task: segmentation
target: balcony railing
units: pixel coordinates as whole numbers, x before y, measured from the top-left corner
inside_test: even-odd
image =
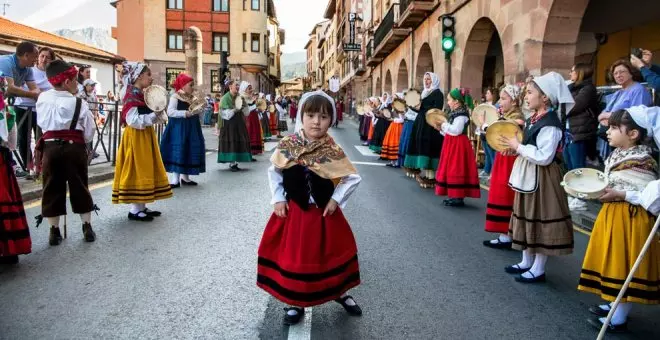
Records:
[[[400,0],[399,15],[398,25],[402,27],[416,27],[428,17],[439,3],[437,0]]]
[[[378,47],[387,35],[394,29],[395,25],[398,20],[399,12],[399,4],[392,4],[392,5],[378,27],[374,35],[374,46]]]

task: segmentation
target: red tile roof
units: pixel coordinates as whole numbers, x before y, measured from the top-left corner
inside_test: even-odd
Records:
[[[17,44],[21,41],[31,41],[38,45],[48,46],[60,51],[85,58],[98,58],[110,61],[115,61],[124,60],[121,56],[81,43],[50,33],[0,17],[0,40],[8,40]]]

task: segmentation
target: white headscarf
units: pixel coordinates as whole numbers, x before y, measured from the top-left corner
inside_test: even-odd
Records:
[[[558,73],[553,71],[539,77],[535,77],[533,80],[543,92],[550,100],[553,106],[557,107],[557,114],[561,120],[561,112],[560,105],[565,103],[565,113],[569,113],[575,104],[573,97],[563,77]]]
[[[427,88],[425,82],[424,83],[424,89],[421,95],[422,99],[426,98],[432,92],[437,89],[439,89],[440,84],[440,80],[438,76],[434,73],[430,72],[426,72],[424,76],[429,75],[431,78],[432,82],[431,86]]]
[[[379,108],[381,110],[385,108],[390,104],[392,103],[392,100],[390,95],[388,95],[390,94],[386,92],[382,94],[384,98],[385,99],[381,98],[381,104]]]
[[[305,101],[314,96],[321,96],[327,99],[331,103],[332,109],[332,117],[331,126],[334,125],[337,118],[335,101],[327,94],[321,90],[316,90],[303,94],[299,102],[298,107],[297,117],[300,117],[296,121],[294,132],[296,133],[302,130],[303,126],[303,114],[302,109],[304,105]]]
[[[258,98],[262,99],[263,98],[265,97],[264,93],[259,92],[261,93],[258,94]]]
[[[265,97],[268,102],[272,101],[271,100],[271,95],[269,94],[267,95],[265,96],[267,97]]]
[[[506,93],[514,100],[514,102],[519,104],[518,106],[520,106],[519,97],[520,95],[521,90],[519,86],[510,84],[508,84],[500,91]]]
[[[247,89],[251,84],[249,82],[245,81],[241,81],[239,88],[239,93],[240,95],[244,95]]]
[[[660,147],[660,107],[647,107],[643,105],[639,105],[641,106],[636,106],[626,109],[630,114],[634,121],[641,127],[646,129],[648,136],[652,136],[656,144]]]
[[[125,96],[127,88],[135,82],[142,72],[146,65],[140,62],[134,62],[126,61],[122,63],[122,74],[121,76],[123,85],[120,90],[120,99],[123,100]]]

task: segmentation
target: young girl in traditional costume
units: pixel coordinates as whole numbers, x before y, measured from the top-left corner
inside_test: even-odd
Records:
[[[263,111],[259,111],[259,116],[261,124],[263,137],[264,142],[270,141],[272,134],[270,130],[269,115],[268,108],[267,108]],[[263,93],[259,93],[259,94],[258,98],[263,99],[265,99],[265,95]],[[268,107],[268,105],[265,106]]]
[[[342,212],[350,195],[356,190],[361,178],[341,148],[327,133],[336,118],[335,105],[331,97],[320,90],[304,94],[300,102],[298,117],[294,134],[286,137],[280,141],[271,158],[272,165],[268,171],[274,211],[265,229],[258,252],[258,268],[257,285],[281,301],[290,305],[284,317],[284,324],[294,324],[300,321],[304,314],[304,308],[321,304],[333,300],[341,304],[350,315],[361,315],[362,311],[353,298],[345,293],[360,283],[356,243],[351,229]]]
[[[385,166],[394,167],[398,167],[399,149],[400,141],[404,123],[404,117],[403,112],[392,111],[393,118],[388,128],[383,141],[383,146],[381,152],[380,159],[389,161]],[[402,100],[403,94],[396,94],[398,100]]]
[[[517,156],[514,154],[497,152],[494,159],[494,163],[492,169],[486,214],[485,231],[500,234],[496,239],[483,241],[484,246],[499,249],[511,249],[511,238],[508,234],[511,215],[513,210],[514,192],[509,186],[509,180],[514,163]],[[519,101],[520,93],[520,88],[515,85],[506,85],[500,92],[499,102],[500,119],[514,121],[524,128],[524,118]],[[487,127],[484,123],[481,130],[486,131]]]
[[[283,107],[282,98],[280,95],[276,100],[275,107],[277,112],[278,118],[278,131],[279,133],[278,138],[282,138],[283,133],[288,131],[287,119],[287,110]]]
[[[158,116],[145,105],[143,90],[152,84],[153,80],[149,69],[145,64],[136,62],[123,62],[122,77],[123,86],[120,92],[123,104],[121,116],[121,124],[125,127],[117,153],[116,164],[112,195],[112,204],[131,204],[128,219],[140,221],[151,221],[156,217],[160,216],[161,212],[148,209],[145,204],[172,197],[172,191],[162,159],[155,131],[153,126],[162,122]]]
[[[426,188],[431,188],[435,186],[435,177],[443,142],[443,136],[433,127],[426,122],[426,115],[427,111],[434,108],[438,109],[442,109],[444,105],[444,96],[439,88],[440,84],[439,77],[433,73],[427,72],[424,76],[424,89],[421,95],[422,100],[418,114],[415,119],[405,159],[404,166],[410,172],[419,172],[417,179],[421,187]]]
[[[505,267],[506,273],[519,274],[515,281],[526,283],[545,282],[545,266],[548,256],[566,255],[573,253],[573,228],[566,195],[561,185],[562,177],[561,169],[557,157],[557,150],[562,138],[563,128],[560,117],[572,108],[574,101],[562,76],[555,72],[551,72],[543,76],[536,78],[528,85],[526,99],[529,108],[534,111],[533,115],[526,121],[522,143],[515,138],[508,139],[501,136],[500,142],[518,155],[508,183],[515,192],[512,217],[509,228],[509,234],[512,238],[512,249],[522,250],[522,262]]]
[[[389,110],[391,113],[391,99],[388,93],[384,93],[382,98],[381,105],[374,112],[376,119],[373,125],[373,131],[372,136],[370,139],[370,144],[369,148],[376,154],[380,154],[382,150],[382,147],[385,136],[390,124],[390,121],[383,113],[384,110]]]
[[[455,88],[449,92],[447,103],[451,111],[447,122],[438,127],[444,138],[436,179],[435,193],[439,196],[449,196],[443,201],[445,206],[464,206],[464,197],[480,198],[480,188],[474,151],[467,135],[468,125],[470,121],[468,109],[473,109],[474,105],[470,94],[464,89]]]
[[[269,126],[272,135],[278,137],[276,138],[281,138],[280,132],[278,128],[279,126],[278,112],[276,108],[272,113],[268,108]],[[267,100],[269,105],[268,106],[270,109],[270,105],[274,105],[272,106],[275,107],[275,102],[272,101],[272,98],[270,94],[265,96]]]
[[[600,199],[604,203],[595,222],[586,252],[580,276],[578,290],[594,293],[610,303],[615,300],[635,261],[639,255],[653,227],[655,220],[640,204],[639,197],[641,193],[650,182],[658,178],[657,165],[651,154],[651,148],[642,144],[646,139],[648,130],[652,131],[649,108],[639,106],[616,111],[609,117],[608,141],[611,147],[616,148],[605,162],[605,172],[609,181],[608,189]],[[640,266],[635,273],[629,288],[615,311],[608,330],[616,332],[627,330],[627,317],[632,307],[632,303],[651,304],[660,304],[660,248],[658,244],[659,239],[656,234]],[[588,322],[600,330],[610,309],[611,304],[605,303],[588,309],[597,316]]]
[[[261,123],[259,116],[259,114],[256,104],[249,107],[250,112],[247,118],[247,127],[250,140],[251,152],[252,155],[261,155],[264,151],[264,138]],[[253,89],[250,83],[246,81],[242,81],[239,90],[239,94],[248,98],[253,97]]]
[[[200,121],[199,114],[203,112],[204,108],[193,112],[189,109],[195,98],[193,94],[194,90],[194,83],[193,78],[182,72],[176,79],[173,85],[176,92],[170,99],[167,110],[169,118],[161,140],[161,151],[164,165],[166,170],[170,175],[170,184],[173,189],[181,185],[188,186],[196,186],[196,182],[190,180],[189,176],[195,176],[205,172],[205,161],[206,155],[205,143]]]

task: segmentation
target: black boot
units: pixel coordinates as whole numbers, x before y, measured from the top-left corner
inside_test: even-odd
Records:
[[[54,246],[59,245],[62,241],[63,239],[61,235],[59,227],[51,226],[50,230],[49,241],[49,245]]]
[[[94,232],[90,223],[84,223],[82,227],[82,229],[85,241],[88,242],[94,242],[96,237],[95,232]]]

